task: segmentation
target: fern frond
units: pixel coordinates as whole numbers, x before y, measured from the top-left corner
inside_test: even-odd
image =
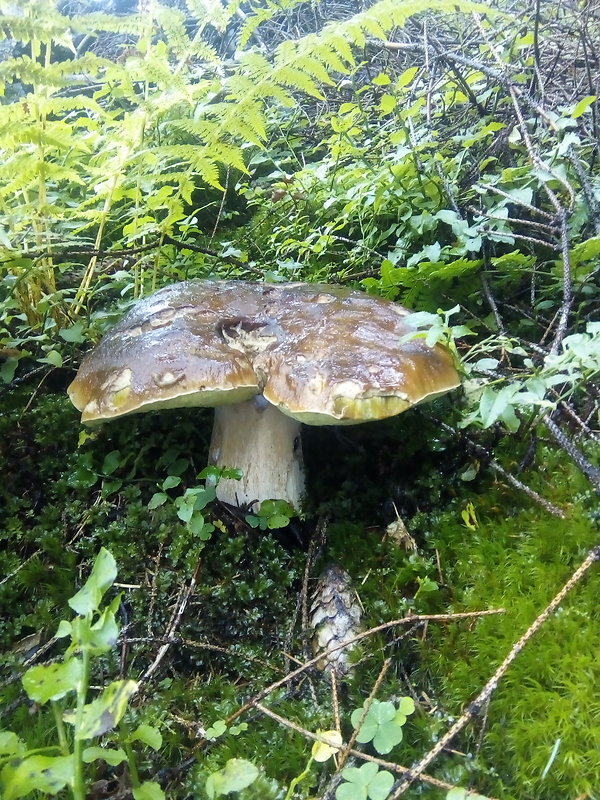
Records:
[[[231,167],[247,172],[242,149],[230,143],[225,143],[217,138],[218,132],[217,126],[212,122],[205,120],[178,119],[169,121],[169,127],[183,132],[191,136],[199,138],[206,147],[208,142],[211,154],[218,162]]]
[[[262,8],[254,11],[253,15],[247,18],[240,32],[238,43],[239,48],[242,49],[247,45],[256,29],[264,22],[270,20],[279,9],[273,8]]]
[[[64,17],[55,11],[51,11],[45,3],[43,8],[31,11],[31,14],[15,15],[11,13],[0,15],[0,39],[13,39],[25,45],[29,45],[34,41],[39,44],[47,44],[56,43],[75,53],[68,18]],[[12,9],[14,13],[14,4]]]
[[[236,12],[236,4],[208,3],[203,0],[186,0],[186,5],[191,15],[198,20],[202,28],[209,24],[213,25],[219,32],[224,32],[228,24]]]
[[[488,4],[463,0],[459,3],[454,0],[380,0],[370,8],[365,11],[355,15],[347,21],[331,23],[325,26],[320,37],[323,42],[332,45],[334,41],[338,41],[340,36],[359,47],[363,46],[368,35],[381,40],[385,39],[394,28],[404,26],[408,19],[416,14],[428,11],[440,13],[450,13],[491,12]]]
[[[137,38],[143,34],[147,25],[147,21],[142,15],[136,14],[129,14],[121,16],[96,12],[86,14],[76,15],[70,18],[69,22],[72,29],[79,33],[89,34],[90,31],[111,33],[123,35],[129,35]]]
[[[168,44],[169,49],[178,56],[183,56],[188,50],[190,46],[190,38],[186,30],[184,14],[177,9],[163,6],[157,6],[156,11],[156,21],[162,30],[164,38]]]
[[[203,181],[209,185],[222,191],[223,188],[219,181],[219,168],[216,160],[205,154],[208,148],[200,148],[194,145],[170,145],[157,148],[156,153],[161,155],[166,159],[173,162],[175,166],[180,165],[185,166],[190,165]]]
[[[260,146],[267,139],[265,116],[258,99],[249,95],[242,99],[238,99],[236,103],[226,102],[216,103],[206,106],[205,113],[213,118],[216,124],[212,136],[215,141],[220,141],[224,135],[231,139],[238,139]],[[261,89],[267,88],[261,85]]]
[[[316,80],[329,85],[333,84],[324,61],[331,51],[322,51],[315,38],[310,39],[303,39],[299,45],[291,42],[284,42],[278,47],[275,59],[275,71],[279,65],[289,67],[292,63],[294,68],[306,73]]]

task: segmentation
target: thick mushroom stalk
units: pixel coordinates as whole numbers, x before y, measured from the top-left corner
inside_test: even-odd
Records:
[[[222,479],[217,486],[217,496],[221,501],[237,506],[252,508],[256,503],[266,499],[277,499],[284,500],[297,510],[301,508],[304,491],[304,475],[300,435],[300,422],[285,415],[261,397],[257,397],[235,405],[223,406],[216,409],[208,462],[219,467],[229,467],[234,466],[243,472],[240,480]]]
[[[91,424],[137,412],[197,406],[218,408],[209,459],[217,466],[241,469],[242,481],[224,480],[217,489],[219,498],[234,505],[253,505],[268,499],[283,499],[300,511],[304,485],[298,423],[313,425],[353,424],[390,417],[458,386],[460,380],[450,355],[443,347],[405,336],[413,331],[405,319],[411,312],[390,301],[343,287],[312,284],[265,284],[236,281],[197,280],[167,286],[136,304],[86,357],[68,391],[72,401],[82,413],[82,421]]]

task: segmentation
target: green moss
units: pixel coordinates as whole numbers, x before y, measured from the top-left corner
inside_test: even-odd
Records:
[[[226,520],[229,530],[217,530],[201,551],[169,503],[150,511],[146,503],[169,473],[182,480],[172,496],[195,484],[204,463],[211,417],[187,411],[139,417],[101,429],[78,448],[79,426],[66,399],[50,391],[40,393],[24,414],[14,406],[0,421],[7,477],[2,486],[0,569],[14,576],[0,586],[0,603],[14,611],[0,622],[4,678],[20,667],[15,642],[33,632],[48,640],[66,609],[66,601],[102,545],[110,549],[118,562],[120,582],[127,584],[119,617],[129,636],[144,639],[126,649],[125,671],[134,678],[152,662],[180,596],[201,556],[197,585],[177,629],[183,640],[171,646],[156,676],[132,710],[133,721],[160,722],[165,740],[160,754],[143,753],[141,771],[160,774],[172,797],[200,796],[207,776],[233,757],[246,758],[261,768],[260,782],[246,790],[246,799],[281,797],[290,780],[304,770],[311,746],[303,737],[254,711],[243,717],[249,727],[237,736],[229,733],[197,750],[201,730],[226,717],[284,673],[286,652],[301,660],[305,648],[298,612],[306,555],[291,534],[259,532],[233,523],[217,506],[211,513]],[[503,616],[391,630],[362,642],[352,678],[339,688],[344,735],[350,735],[349,716],[369,694],[386,655],[393,660],[379,697],[399,697],[412,690],[422,702],[405,727],[405,739],[389,757],[408,765],[419,758],[479,691],[520,636],[561,587],[597,539],[596,503],[583,477],[562,458],[543,448],[539,454],[539,468],[519,477],[569,512],[566,520],[555,519],[486,471],[468,483],[457,477],[471,461],[463,446],[437,434],[434,424],[416,412],[391,421],[340,431],[310,431],[305,445],[315,508],[328,515],[327,542],[311,577],[329,560],[342,564],[352,577],[364,608],[365,628],[412,613],[507,609]],[[600,635],[595,566],[518,656],[494,693],[480,743],[480,720],[468,727],[453,745],[467,757],[446,753],[431,766],[432,775],[503,798],[546,800],[594,793],[600,782],[600,729],[598,701]],[[330,681],[315,672],[267,698],[269,708],[310,730],[331,727],[333,720]],[[53,740],[52,715],[30,711],[13,682],[2,689],[3,706],[14,709],[2,720],[40,747]],[[418,546],[417,552],[406,552],[383,534],[399,510]],[[514,442],[497,447],[497,456],[510,471],[522,456]],[[298,797],[309,797],[331,765],[320,765],[298,791]],[[118,673],[118,654],[103,661],[99,682]],[[467,529],[461,514],[472,501],[479,524]],[[414,786],[407,797],[440,796],[439,791]],[[192,753],[197,762],[178,771]],[[30,397],[24,390],[18,398],[24,405]]]
[[[430,681],[446,712],[456,715],[475,697],[517,640],[553,598],[598,539],[598,528],[582,510],[571,507],[564,521],[531,507],[507,514],[506,488],[499,486],[472,497],[480,523],[474,532],[457,523],[461,507],[457,504],[426,532],[430,545],[438,550],[446,582],[452,587],[452,611],[504,608],[506,613],[470,623],[430,628],[428,640],[422,651],[418,675]],[[597,570],[594,566],[543,627],[524,647],[494,692],[485,726],[480,762],[484,771],[497,773],[478,788],[503,797],[555,798],[561,796],[592,795],[600,781],[600,719],[596,688],[600,679],[600,631],[597,598]],[[554,485],[554,499],[566,505],[583,482],[574,469],[559,466],[547,452],[554,475],[562,471],[562,491]],[[476,724],[458,748],[473,753],[478,735]]]

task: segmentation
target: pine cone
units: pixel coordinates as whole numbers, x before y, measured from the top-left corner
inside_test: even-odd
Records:
[[[314,653],[341,645],[353,639],[361,630],[361,620],[362,612],[357,595],[351,584],[351,579],[347,572],[335,565],[330,565],[323,572],[313,595],[310,611],[310,627],[312,631],[312,644]],[[341,647],[319,661],[317,665],[320,670],[331,668],[339,675],[348,674],[351,669],[348,656],[356,644],[352,644],[347,647]]]

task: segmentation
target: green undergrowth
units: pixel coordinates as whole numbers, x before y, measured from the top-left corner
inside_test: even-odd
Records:
[[[73,591],[80,586],[100,548],[108,548],[116,559],[122,600],[115,617],[134,644],[99,657],[92,680],[101,685],[120,677],[137,679],[150,665],[198,562],[197,583],[177,627],[177,637],[151,680],[130,704],[127,725],[158,725],[163,738],[160,752],[143,751],[139,767],[147,778],[159,781],[169,797],[205,797],[205,780],[235,757],[258,766],[259,777],[238,795],[243,800],[283,798],[291,781],[305,772],[311,745],[302,735],[252,709],[226,728],[222,724],[247,701],[311,653],[301,629],[300,599],[303,586],[307,540],[314,528],[314,517],[279,531],[260,531],[211,503],[203,513],[214,529],[208,538],[186,526],[178,515],[177,498],[202,483],[196,477],[204,466],[211,420],[209,413],[189,411],[142,415],[82,434],[76,415],[63,394],[69,375],[57,370],[40,389],[24,384],[4,404],[0,433],[7,468],[1,489],[0,602],[4,611],[0,629],[2,679],[0,724],[26,738],[29,747],[47,747],[53,736],[53,717],[25,700],[17,680],[25,660],[50,639]],[[407,766],[421,757],[476,695],[517,640],[558,591],[597,540],[597,505],[583,477],[545,444],[539,444],[534,464],[517,476],[566,511],[566,519],[555,518],[473,460],[464,445],[441,434],[433,416],[418,411],[380,425],[307,431],[305,446],[313,510],[326,525],[326,542],[311,570],[309,590],[327,562],[339,563],[351,576],[364,610],[365,629],[406,615],[504,609],[504,613],[481,619],[398,627],[371,636],[356,649],[354,674],[339,687],[343,735],[351,734],[350,717],[370,693],[386,655],[393,661],[377,696],[384,701],[412,694],[418,706],[404,728],[404,740],[385,757]],[[445,754],[429,768],[434,777],[501,798],[593,797],[600,782],[598,705],[594,700],[598,678],[597,570],[595,566],[512,664],[493,696],[485,722],[480,716],[455,742],[455,749],[467,755]],[[328,677],[314,671],[266,696],[265,706],[312,732],[335,726]],[[316,797],[332,771],[331,763],[312,764],[293,797]],[[397,512],[405,522],[417,548],[407,551],[385,533]],[[497,458],[514,473],[523,455],[516,439],[498,443]],[[440,790],[416,785],[406,797],[445,797]],[[150,500],[167,479],[168,502],[151,509]],[[119,774],[105,766],[96,779],[116,780]],[[431,408],[449,419],[453,410],[444,404]],[[60,655],[55,644],[45,658]]]
[[[557,460],[549,451],[543,451],[544,463],[533,482],[567,510],[567,518],[562,521],[518,500],[511,512],[511,493],[501,483],[471,497],[476,515],[473,530],[456,524],[456,515],[445,513],[422,523],[429,547],[438,550],[443,578],[450,591],[449,610],[458,611],[503,608],[504,613],[479,620],[475,625],[430,626],[428,640],[421,648],[415,681],[431,680],[435,696],[447,715],[457,716],[477,694],[515,643],[561,588],[598,540],[597,508],[577,470]],[[600,778],[600,716],[594,688],[600,677],[597,655],[600,645],[597,599],[598,570],[595,565],[582,583],[575,588],[515,660],[493,696],[482,732],[481,716],[457,749],[479,755],[465,764],[466,772],[490,772],[485,782],[477,781],[478,790],[504,798],[596,797]],[[447,758],[449,774],[455,769]],[[579,498],[579,502],[568,503],[568,498]]]

